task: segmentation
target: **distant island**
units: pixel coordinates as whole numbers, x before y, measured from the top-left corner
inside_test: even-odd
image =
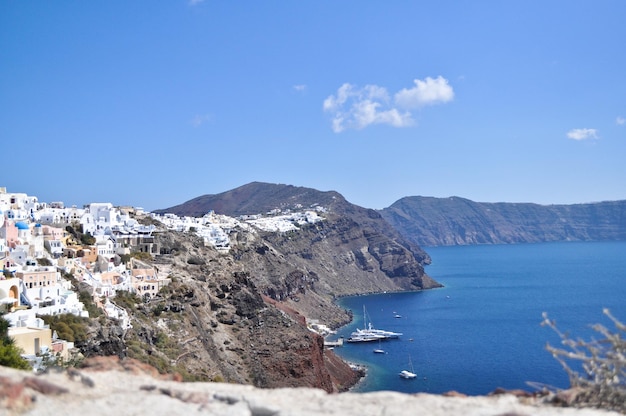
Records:
[[[460,245],[529,243],[559,241],[591,241],[626,240],[626,200],[566,205],[542,205],[530,203],[481,203],[458,197],[440,198],[417,196],[401,198],[389,207],[379,211],[383,218],[408,240],[420,246],[439,246]]]

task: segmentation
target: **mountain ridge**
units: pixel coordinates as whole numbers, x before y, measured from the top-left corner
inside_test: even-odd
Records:
[[[154,210],[155,213],[173,213],[180,216],[201,216],[207,213],[207,208],[221,214],[236,217],[243,215],[261,214],[276,209],[289,209],[298,204],[308,207],[314,204],[329,205],[336,199],[346,202],[342,195],[335,191],[319,191],[311,188],[282,184],[274,184],[255,181],[218,194],[207,194],[196,197],[177,205],[168,208]]]
[[[593,203],[543,205],[532,203],[482,203],[459,197],[440,198],[417,196],[400,198],[390,206],[378,211],[382,216],[407,239],[421,246],[529,243],[563,241],[626,240],[626,200],[597,202]]]

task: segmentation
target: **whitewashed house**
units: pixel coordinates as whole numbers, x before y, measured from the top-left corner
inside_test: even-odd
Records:
[[[114,239],[112,236],[105,234],[98,234],[94,237],[96,238],[95,248],[96,246],[96,251],[98,255],[108,259],[112,259],[116,254],[116,244]]]
[[[5,218],[4,213],[1,209],[0,212],[0,258],[4,258],[7,256],[8,248],[6,236]]]
[[[44,246],[50,253],[53,258],[60,258],[63,254],[63,248],[64,248],[63,244],[61,240],[44,240]]]
[[[43,224],[57,224],[62,223],[61,218],[62,220],[61,211],[57,209],[48,208],[41,211],[36,214],[34,219],[39,222]]]

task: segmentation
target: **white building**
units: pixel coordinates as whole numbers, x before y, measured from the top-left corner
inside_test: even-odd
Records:
[[[0,258],[2,258],[6,257],[8,249],[7,245],[5,223],[5,218],[4,213],[0,208]]]
[[[108,259],[112,259],[116,254],[116,244],[114,239],[112,236],[104,234],[100,234],[96,235],[96,241],[95,245],[98,255],[104,257]]]

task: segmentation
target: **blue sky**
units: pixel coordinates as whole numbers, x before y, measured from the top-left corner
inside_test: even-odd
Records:
[[[554,204],[626,199],[626,2],[620,1],[313,1],[66,1],[6,1],[0,2],[0,139],[4,149],[0,186],[38,196],[41,201],[64,201],[67,205],[106,202],[154,209],[168,207],[204,194],[220,193],[256,180],[338,191],[352,203],[371,208],[384,208],[403,196],[459,196],[482,202],[528,202]]]

